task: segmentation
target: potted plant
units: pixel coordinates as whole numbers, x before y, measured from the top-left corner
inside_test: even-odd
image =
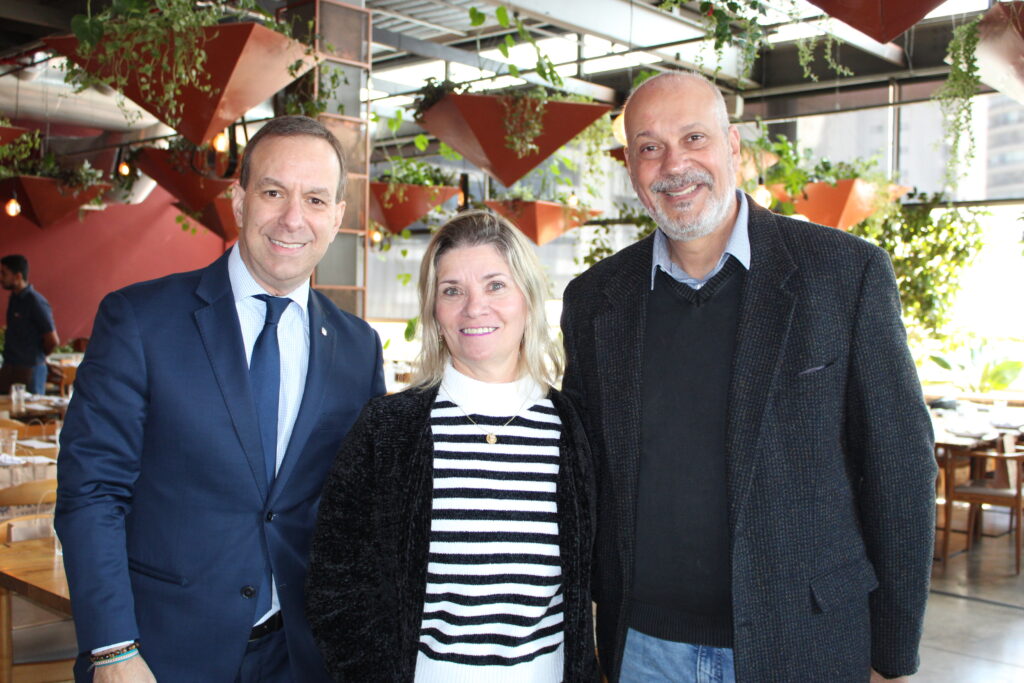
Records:
[[[538,199],[530,187],[518,184],[498,199],[485,201],[486,206],[510,220],[527,236],[539,246],[544,244],[560,236],[569,230],[580,226],[602,212],[583,206],[573,195],[555,194],[551,200]]]
[[[778,157],[777,162],[765,170],[765,181],[776,201],[773,208],[780,213],[804,215],[813,222],[846,230],[870,216],[908,192],[911,188],[893,184],[878,168],[875,159],[833,163],[827,159],[813,160],[813,153],[809,150],[800,151],[785,135],[777,135],[775,143],[754,142],[757,147],[766,148]]]
[[[234,181],[237,170],[237,152],[233,155],[223,152],[217,152],[207,146],[198,147],[181,137],[170,138],[168,148],[144,147],[135,150],[135,162],[139,169],[166,189],[190,211],[201,211],[216,198],[222,196]]]
[[[313,66],[312,49],[273,29],[251,21],[220,23],[223,19],[262,11],[253,0],[230,4],[222,0],[198,4],[191,0],[164,0],[156,10],[150,0],[120,0],[98,12],[75,16],[72,22],[73,35],[45,38],[46,45],[69,58],[66,79],[82,88],[98,83],[107,84],[149,111],[197,145],[205,143],[255,105],[263,101]],[[276,29],[284,30],[283,24],[268,22]]]
[[[102,173],[85,161],[77,165],[61,164],[53,153],[40,154],[41,145],[38,131],[32,131],[0,147],[0,197],[5,203],[10,202],[7,215],[20,215],[40,227],[47,227],[70,215],[87,203],[100,201],[102,196],[112,186],[102,181]]]
[[[611,109],[608,105],[548,99],[541,105],[536,95],[490,95],[468,94],[449,82],[442,83],[428,82],[416,102],[416,120],[429,132],[449,145],[472,163],[507,186],[511,186],[562,146]],[[529,122],[530,114],[539,114],[539,122]],[[506,127],[506,121],[512,121],[512,129]]]
[[[452,174],[430,164],[396,156],[391,158],[388,170],[380,175],[377,180],[370,183],[371,193],[371,218],[394,234],[401,234],[405,228],[419,220],[432,210],[458,194],[459,190]]]
[[[807,0],[812,4],[822,9],[829,15],[855,28],[881,43],[886,43],[903,33],[930,12],[941,4],[945,0],[869,0],[853,3],[848,0]]]

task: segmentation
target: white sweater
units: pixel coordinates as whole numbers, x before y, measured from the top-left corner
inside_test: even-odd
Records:
[[[556,411],[537,383],[528,378],[505,384],[484,383],[468,377],[448,366],[430,417],[434,441],[433,504],[426,593],[415,679],[419,683],[459,683],[464,681],[557,683],[563,676],[563,603],[557,517],[556,490],[561,423]],[[497,443],[487,443],[486,433],[495,434]]]

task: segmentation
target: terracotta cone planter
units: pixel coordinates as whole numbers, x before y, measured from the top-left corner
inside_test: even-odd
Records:
[[[238,238],[239,230],[233,214],[231,199],[227,197],[218,197],[198,211],[189,210],[181,201],[175,204],[177,208],[187,215],[190,221],[196,221],[225,240],[230,242]]]
[[[397,184],[395,192],[388,196],[389,182],[371,182],[371,219],[382,225],[391,232],[397,234],[423,217],[431,210],[459,193],[459,188],[450,186],[428,186],[404,184]]]
[[[21,216],[40,227],[47,227],[73,214],[83,205],[110,190],[110,184],[101,183],[77,192],[61,186],[55,179],[35,176],[16,176],[0,181],[0,196],[5,200],[15,195],[21,206]]]
[[[0,145],[5,145],[11,143],[22,135],[29,132],[29,129],[12,126],[0,126]]]
[[[233,179],[208,178],[190,169],[188,159],[184,157],[175,158],[176,153],[169,150],[150,148],[142,148],[135,161],[141,171],[155,180],[185,206],[186,210],[196,212],[202,210],[228,189],[234,181]],[[222,172],[226,167],[226,162],[217,166]],[[178,169],[185,166],[184,171]]]
[[[845,230],[862,221],[874,213],[876,204],[876,190],[873,184],[858,178],[841,180],[834,186],[824,182],[811,183],[805,186],[803,194],[792,199],[781,184],[770,185],[769,189],[774,197],[780,201],[787,202],[792,201],[796,212],[805,216],[812,222]],[[889,185],[889,201],[894,201],[908,192],[911,188],[903,186]]]
[[[977,62],[980,79],[986,84],[1019,102],[1024,103],[1024,2],[1000,2],[993,5],[984,16],[978,26],[979,42],[976,51]]]
[[[881,43],[887,43],[904,32],[941,4],[945,0],[807,0],[831,16],[866,34]]]
[[[183,117],[175,129],[195,145],[203,145],[250,109],[268,98],[311,68],[314,62],[300,43],[252,21],[205,27],[207,60],[204,67],[209,75],[210,92],[202,92],[195,88],[184,88],[181,95],[184,105]],[[110,74],[96,69],[93,60],[82,59],[77,53],[78,40],[72,36],[44,37],[46,45],[102,78]],[[157,105],[144,100],[136,82],[130,80],[122,93],[164,122],[165,114]],[[291,74],[288,68],[297,62],[301,62],[299,69]]]
[[[626,157],[627,147],[620,147],[607,150],[607,153],[613,158],[625,165],[626,163]]]
[[[540,151],[520,157],[505,144],[504,108],[498,95],[448,94],[423,114],[420,123],[426,130],[456,150],[472,163],[507,186],[513,184],[610,109],[609,105],[550,101],[546,104],[543,119],[543,133],[534,141]]]
[[[600,215],[601,211],[593,210],[574,209],[557,202],[540,200],[536,201],[505,200],[503,201],[485,201],[488,207],[510,220],[526,235],[539,246],[551,241],[573,228],[578,227],[591,218]]]

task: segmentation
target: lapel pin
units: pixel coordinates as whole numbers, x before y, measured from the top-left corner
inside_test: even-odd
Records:
[[[321,327],[321,332],[323,336],[327,336],[327,331],[325,327]]]

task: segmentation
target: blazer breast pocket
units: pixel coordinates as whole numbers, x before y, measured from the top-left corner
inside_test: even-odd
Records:
[[[796,378],[811,378],[828,370],[835,365],[835,358],[823,363],[816,363],[802,369],[796,373]]]

